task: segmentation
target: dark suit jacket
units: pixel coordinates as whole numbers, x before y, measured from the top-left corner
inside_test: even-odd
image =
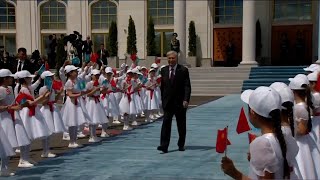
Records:
[[[32,63],[27,59],[26,59],[24,63],[24,65],[22,69],[23,70],[27,70],[32,74],[33,74],[39,69],[36,69],[35,65]],[[16,59],[14,62],[14,72],[11,73],[15,73],[17,70],[19,64],[18,61],[20,60]]]
[[[103,50],[104,54],[103,56],[102,54],[102,59],[101,60],[103,61],[104,65],[108,65],[107,57],[109,57],[109,54],[107,50],[105,49]],[[99,54],[99,60],[101,57],[101,50],[100,48],[97,52],[98,56]]]
[[[189,72],[187,68],[178,64],[175,72],[175,76],[172,85],[169,78],[170,69],[169,71],[169,66],[167,66],[161,69],[161,85],[160,90],[161,88],[162,106],[165,111],[166,110],[173,108],[182,108],[183,106],[183,101],[185,101],[189,102],[190,98],[191,90],[191,86],[190,81]]]

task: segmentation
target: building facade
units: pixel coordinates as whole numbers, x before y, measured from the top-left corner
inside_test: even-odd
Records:
[[[319,9],[319,1],[303,0],[200,0],[177,1],[169,0],[140,0],[136,1],[120,0],[31,0],[27,1],[17,0],[0,0],[0,46],[2,45],[12,54],[16,53],[16,49],[20,47],[26,47],[29,54],[36,49],[45,54],[45,41],[50,34],[63,34],[68,35],[78,30],[84,37],[91,35],[96,51],[100,43],[107,44],[108,29],[112,21],[117,22],[118,34],[119,57],[123,60],[126,50],[126,46],[129,15],[134,19],[137,35],[137,44],[138,56],[142,59],[146,58],[147,23],[149,15],[154,18],[156,33],[156,52],[158,57],[165,57],[165,53],[170,49],[170,42],[173,32],[177,32],[181,45],[181,49],[185,57],[188,51],[188,29],[190,21],[195,21],[197,37],[197,55],[199,59],[213,60],[214,64],[225,61],[227,57],[227,44],[233,44],[233,59],[243,63],[257,61],[262,64],[273,65],[291,65],[308,64],[318,59]]]

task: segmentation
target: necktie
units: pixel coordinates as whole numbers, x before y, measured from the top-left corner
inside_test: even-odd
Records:
[[[22,69],[22,62],[20,61],[19,60],[18,71],[21,71]]]
[[[174,77],[174,68],[171,68],[170,79],[170,80],[173,85]]]

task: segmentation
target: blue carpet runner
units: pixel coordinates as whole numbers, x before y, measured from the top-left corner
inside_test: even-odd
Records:
[[[7,179],[44,179],[87,180],[91,179],[102,180],[177,180],[196,180],[231,179],[222,173],[220,166],[220,162],[223,155],[215,152],[217,130],[229,125],[229,138],[232,144],[228,146],[227,155],[233,159],[236,166],[242,171],[247,173],[248,169],[248,162],[246,158],[248,150],[248,140],[247,133],[238,135],[235,130],[239,115],[240,109],[244,104],[241,101],[239,95],[231,95],[189,110],[187,113],[187,134],[186,151],[182,152],[177,151],[177,141],[178,135],[175,121],[173,121],[172,127],[172,136],[168,154],[162,154],[155,149],[159,144],[160,131],[162,122],[160,121],[144,126],[122,135],[107,139],[101,143],[75,150],[56,158],[43,161],[33,168],[24,170],[19,170],[16,176]]]

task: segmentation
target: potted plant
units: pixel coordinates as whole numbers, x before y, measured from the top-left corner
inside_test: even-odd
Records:
[[[146,61],[148,61],[144,64],[148,64],[147,67],[150,64],[154,63],[157,58],[156,54],[156,50],[155,33],[154,22],[151,16],[150,16],[148,21],[147,32],[147,56]]]
[[[118,37],[117,24],[116,22],[112,21],[110,27],[109,26],[108,48],[109,54],[110,56],[108,60],[110,61],[108,62],[111,67],[115,67],[119,68],[118,48],[118,44],[117,37]]]
[[[187,63],[191,65],[191,67],[194,67],[198,65],[197,61],[196,52],[197,35],[196,34],[195,25],[194,21],[191,21],[189,24],[189,35],[188,50],[189,50],[187,59]]]

